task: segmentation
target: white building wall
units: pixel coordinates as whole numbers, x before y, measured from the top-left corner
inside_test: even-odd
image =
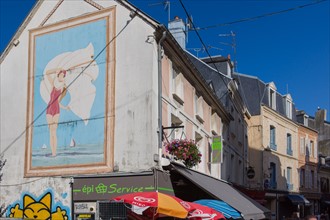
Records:
[[[128,10],[114,1],[97,1],[104,7],[116,6],[116,33],[119,34],[116,39],[115,57],[109,59],[115,63],[115,114],[110,117],[115,117],[114,140],[114,164],[118,165],[120,171],[135,171],[147,169],[154,165],[153,154],[157,152],[157,63],[157,46],[155,40],[147,43],[147,37],[154,34],[154,29],[137,16],[127,26],[127,22],[131,20]],[[20,45],[11,48],[1,64],[1,144],[1,150],[7,162],[3,169],[0,200],[7,205],[12,205],[24,195],[34,195],[37,199],[46,190],[50,190],[54,199],[60,201],[65,207],[70,207],[70,189],[69,178],[54,177],[24,178],[25,147],[26,137],[25,133],[26,125],[28,70],[29,30],[37,28],[56,5],[58,1],[43,1],[40,7],[19,37]],[[45,25],[51,24],[92,12],[97,12],[97,9],[84,1],[68,1],[63,2],[48,19]]]

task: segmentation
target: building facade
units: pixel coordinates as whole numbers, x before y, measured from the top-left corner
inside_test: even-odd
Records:
[[[154,185],[154,176],[161,177],[153,168],[162,166],[159,154],[166,153],[159,144],[159,131],[162,126],[167,139],[182,138],[192,139],[196,141],[203,156],[201,162],[195,169],[220,179],[221,175],[220,163],[211,164],[212,152],[210,146],[213,136],[223,137],[223,124],[229,124],[230,115],[218,100],[209,86],[176,42],[167,29],[125,1],[60,1],[38,1],[1,56],[1,159],[2,173],[0,201],[7,207],[5,217],[23,218],[25,208],[31,204],[38,204],[37,208],[47,207],[48,212],[37,218],[74,219],[84,218],[85,213],[91,219],[100,214],[95,211],[99,209],[97,201],[103,201],[118,195],[136,190],[154,190],[159,186],[173,194],[170,179],[164,174],[165,184],[158,183]],[[164,129],[172,126],[182,126],[177,129]]]
[[[276,219],[280,219],[284,216],[291,217],[293,213],[303,218],[304,214],[304,207],[310,203],[300,194],[299,169],[299,144],[298,140],[299,134],[299,126],[296,122],[294,103],[290,94],[282,95],[278,92],[274,83],[265,83],[255,77],[241,74],[239,74],[242,91],[245,95],[247,102],[247,106],[251,114],[251,118],[248,122],[249,152],[248,155],[250,166],[254,168],[256,175],[252,178],[248,179],[248,186],[252,189],[265,193],[264,202],[265,206],[272,210],[272,218]]]

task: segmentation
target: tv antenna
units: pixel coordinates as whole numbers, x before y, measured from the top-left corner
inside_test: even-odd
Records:
[[[155,3],[153,4],[148,4],[148,6],[152,6],[163,5],[164,7],[164,11],[165,9],[168,13],[168,23],[170,20],[170,1],[168,0],[163,0],[165,1]]]
[[[219,42],[219,43],[224,45],[231,46],[233,50],[234,54],[234,59],[233,57],[234,65],[234,69],[236,73],[237,71],[237,67],[236,52],[237,52],[236,50],[237,46],[236,41],[236,33],[235,33],[232,31],[231,30],[229,34],[220,34],[217,36],[224,37],[230,37],[232,38],[232,42],[231,43]]]

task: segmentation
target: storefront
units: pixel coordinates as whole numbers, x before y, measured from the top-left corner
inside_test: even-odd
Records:
[[[72,191],[73,199],[72,203],[73,213],[73,220],[91,220],[98,219],[121,218],[126,218],[128,205],[119,202],[114,202],[110,200],[117,196],[130,193],[137,192],[156,191],[163,192],[167,194],[174,195],[174,193],[171,182],[170,175],[166,172],[153,168],[149,171],[134,173],[115,173],[105,176],[87,176],[75,177],[73,180]]]
[[[220,180],[199,172],[189,169],[188,169],[181,165],[172,162],[168,169],[170,170],[172,185],[176,195],[181,198],[187,201],[194,201],[202,199],[210,199],[221,200],[228,204],[234,208],[241,213],[244,219],[269,219],[271,214],[269,210],[257,202],[240,192],[228,183],[224,181]]]

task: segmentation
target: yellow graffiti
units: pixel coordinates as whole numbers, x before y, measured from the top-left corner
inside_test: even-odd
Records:
[[[61,209],[58,205],[55,212],[51,212],[51,205],[52,198],[50,193],[48,192],[39,200],[41,201],[36,201],[31,197],[29,195],[25,195],[23,198],[23,209],[20,209],[19,204],[16,204],[15,207],[11,208],[9,217],[18,218],[26,218],[31,219],[46,220],[50,219],[55,220],[68,220],[68,217],[66,211]]]

